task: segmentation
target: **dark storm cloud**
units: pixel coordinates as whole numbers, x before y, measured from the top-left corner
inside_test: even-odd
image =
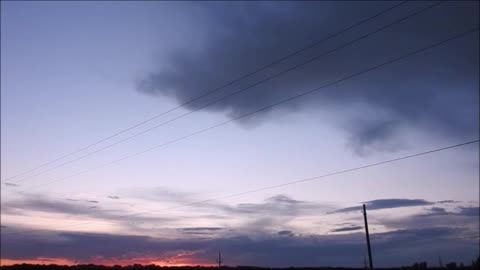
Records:
[[[268,110],[255,117],[242,120],[245,125],[270,119],[280,111],[297,111],[305,107],[334,112],[337,118],[331,122],[350,132],[349,143],[357,153],[363,154],[373,150],[395,150],[403,144],[393,142],[393,138],[406,127],[414,127],[440,135],[467,138],[478,136],[478,34],[474,34],[373,73],[325,90],[307,98],[283,105],[274,111]],[[201,12],[192,18],[192,31],[205,33],[202,39],[195,40],[194,45],[174,48],[161,60],[162,66],[146,75],[138,83],[138,91],[174,98],[181,104],[272,61],[279,58],[395,4],[387,1],[362,3],[356,2],[322,2],[271,2],[199,3]],[[205,109],[234,117],[245,114],[280,100],[338,79],[405,53],[449,37],[478,25],[478,3],[473,1],[462,2],[457,1],[445,3],[364,40],[278,78],[255,87],[247,92],[228,98]],[[344,44],[353,39],[431,4],[431,2],[410,2],[341,36],[263,71],[210,96],[188,104],[187,108],[194,110],[229,93],[249,86],[268,76],[275,74],[307,59]],[[349,108],[357,108],[353,113]]]
[[[420,199],[379,199],[365,202],[366,208],[369,210],[375,210],[405,207],[422,206],[434,204],[435,203]],[[355,206],[353,207],[349,207],[336,210],[331,213],[343,213],[360,211],[364,208],[361,206]]]
[[[59,257],[81,262],[89,262],[99,257],[112,260],[144,257],[154,257],[157,261],[169,257],[172,253],[191,252],[194,262],[201,263],[210,263],[220,249],[231,265],[288,266],[292,265],[301,266],[326,265],[333,266],[360,266],[365,250],[364,235],[360,233],[328,235],[310,235],[285,237],[277,234],[264,235],[258,239],[243,235],[225,238],[205,239],[163,239],[142,236],[64,232],[59,232],[54,234],[50,233],[43,236],[38,234],[32,234],[20,241],[19,235],[3,234],[1,240],[1,248],[2,258],[13,259],[28,259],[42,257],[48,258]],[[439,251],[449,252],[447,257],[467,262],[478,254],[478,246],[475,240],[459,238],[463,233],[463,229],[444,227],[413,230],[399,230],[371,235],[374,249],[377,259],[377,266],[397,266],[413,263],[418,257],[431,262],[437,260]]]

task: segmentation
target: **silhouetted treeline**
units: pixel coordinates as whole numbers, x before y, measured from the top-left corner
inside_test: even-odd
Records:
[[[217,267],[185,266],[171,266],[173,267],[150,265],[138,265],[138,264],[127,266],[106,266],[89,264],[85,265],[64,266],[62,265],[45,265],[23,264],[16,264],[18,265],[6,266],[1,266],[1,270],[214,270],[219,268]],[[480,270],[479,259],[472,261],[471,265],[467,265],[452,263],[445,264],[445,267],[427,267],[427,263],[423,262],[416,263],[410,266],[399,267],[395,268],[375,268],[375,270],[418,270],[422,269],[441,270],[451,270],[455,269],[460,270],[460,269],[469,270]],[[332,267],[300,267],[272,268],[248,266],[241,266],[231,267],[225,266],[220,269],[227,270],[292,270],[290,269],[300,270],[365,270],[365,268],[354,268]]]

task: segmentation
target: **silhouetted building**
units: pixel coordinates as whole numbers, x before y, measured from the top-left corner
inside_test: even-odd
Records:
[[[421,270],[427,269],[427,262],[416,262],[418,263],[414,263],[412,266],[413,269],[420,269],[418,270],[423,269]]]
[[[449,269],[456,269],[457,268],[457,264],[455,262],[451,262],[451,263],[446,264],[446,268]]]

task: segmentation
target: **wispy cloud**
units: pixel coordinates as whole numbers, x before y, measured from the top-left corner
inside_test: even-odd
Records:
[[[456,207],[457,211],[448,211],[444,208],[440,207],[433,207],[428,209],[428,212],[420,215],[419,216],[427,217],[430,216],[454,215],[459,216],[470,216],[474,217],[476,216],[480,216],[480,207],[462,206],[458,206],[460,207]]]
[[[187,231],[218,231],[223,229],[224,228],[216,227],[191,227],[187,228],[181,228],[178,230]]]
[[[185,234],[194,235],[200,236],[198,235],[208,235],[212,236],[212,235],[216,234],[221,231],[225,229],[224,228],[216,227],[190,227],[186,228],[180,228],[178,229],[181,233]]]
[[[132,215],[133,213],[123,208],[101,208],[98,201],[92,200],[82,200],[72,199],[60,200],[41,195],[29,194],[23,194],[23,197],[16,199],[3,201],[1,206],[2,214],[24,216],[29,214],[33,218],[37,217],[37,213],[41,213],[80,217],[86,217],[98,220],[113,221],[119,224],[123,224],[126,226],[132,226],[132,224],[158,222],[167,222],[176,220],[175,218],[165,217],[154,215]]]
[[[82,202],[93,203],[97,204],[100,202],[96,200],[81,200],[69,198],[68,198],[65,200],[77,202]]]
[[[438,201],[435,203],[442,204],[447,204],[454,203],[458,203],[461,201],[451,200],[440,200],[442,201]]]

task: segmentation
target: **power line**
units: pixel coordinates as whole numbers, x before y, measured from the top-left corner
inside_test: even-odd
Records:
[[[76,158],[57,165],[53,167],[28,177],[13,182],[18,183],[54,170],[80,160],[104,150],[132,139],[136,137],[168,124],[182,118],[222,101],[251,89],[254,87],[266,82],[274,79],[289,72],[318,60],[323,57],[342,49],[368,37],[375,34],[415,16],[443,3],[445,2],[437,2],[406,16],[396,20],[378,29],[361,36],[335,48],[315,56],[303,62],[265,78],[251,85],[233,92],[227,95],[206,104],[188,112],[140,132],[125,138],[121,140]],[[377,16],[377,15],[368,19],[369,20]],[[339,34],[335,34],[330,37],[332,37]],[[341,33],[347,30],[342,30]]]
[[[451,37],[424,47],[403,55],[384,62],[342,78],[313,89],[311,89],[275,103],[268,105],[257,110],[234,118],[192,133],[164,143],[135,153],[116,160],[111,161],[74,174],[67,176],[42,184],[37,185],[32,188],[36,188],[51,184],[71,178],[88,172],[94,170],[116,163],[148,152],[174,143],[194,136],[241,119],[252,115],[272,108],[312,93],[317,92],[328,87],[335,85],[350,79],[364,74],[412,56],[442,45],[450,41],[464,37],[469,34],[476,32],[480,28],[476,27]]]
[[[2,180],[9,180],[28,173],[51,164],[57,161],[87,149],[100,143],[124,133],[159,117],[183,107],[204,97],[209,95],[248,77],[264,70],[289,58],[316,46],[337,36],[351,29],[356,27],[384,14],[397,7],[404,4],[409,1],[403,1],[378,13],[370,17],[364,19],[340,31],[325,37],[318,41],[296,51],[274,61],[254,71],[244,75],[219,87],[205,93],[178,106],[132,126],[94,143],[75,151],[56,159],[24,172]],[[30,177],[34,177],[65,165],[79,160],[103,150],[140,135],[166,124],[164,123],[125,139],[78,158],[61,164],[55,167]],[[26,180],[23,179],[19,181]]]
[[[74,151],[55,159],[23,172],[1,180],[6,181],[26,174],[46,166],[70,156],[83,151],[91,147],[99,144],[110,139],[133,129],[144,124],[152,121],[164,115],[174,111],[220,90],[255,74],[265,70],[270,67],[279,63],[291,57],[299,54],[339,35],[343,33],[380,16],[408,2],[408,1],[402,1],[397,4],[385,9],[374,15],[361,20],[335,33],[329,35],[317,41],[291,53],[265,65],[251,72],[245,74],[225,84],[196,97],[171,109],[156,115],[111,135],[93,143]]]
[[[46,166],[87,149],[133,129],[144,124],[152,121],[164,115],[174,111],[198,100],[204,97],[214,93],[224,88],[251,76],[279,63],[289,58],[299,54],[320,44],[348,31],[382,15],[408,2],[409,1],[403,1],[399,3],[381,11],[374,15],[361,20],[335,33],[329,35],[317,41],[302,48],[265,65],[251,72],[245,74],[236,79],[232,80],[221,86],[209,91],[175,107],[138,123],[91,144],[74,151],[48,162],[23,172],[1,180],[6,181],[26,174]]]
[[[480,142],[480,140],[478,139],[452,145],[451,145],[426,151],[400,157],[360,166],[337,171],[317,176],[302,179],[284,183],[246,191],[212,198],[165,208],[123,215],[118,216],[116,219],[128,218],[153,213],[176,209],[196,205],[214,201],[226,199],[263,191],[312,181],[337,175],[344,174],[369,168],[387,164],[417,157],[431,154],[468,145]],[[88,221],[61,227],[64,228],[62,229],[97,223],[102,223],[106,221]],[[15,235],[30,232],[49,231],[45,229],[35,229],[33,230],[28,230],[9,233],[5,233],[2,235]]]

